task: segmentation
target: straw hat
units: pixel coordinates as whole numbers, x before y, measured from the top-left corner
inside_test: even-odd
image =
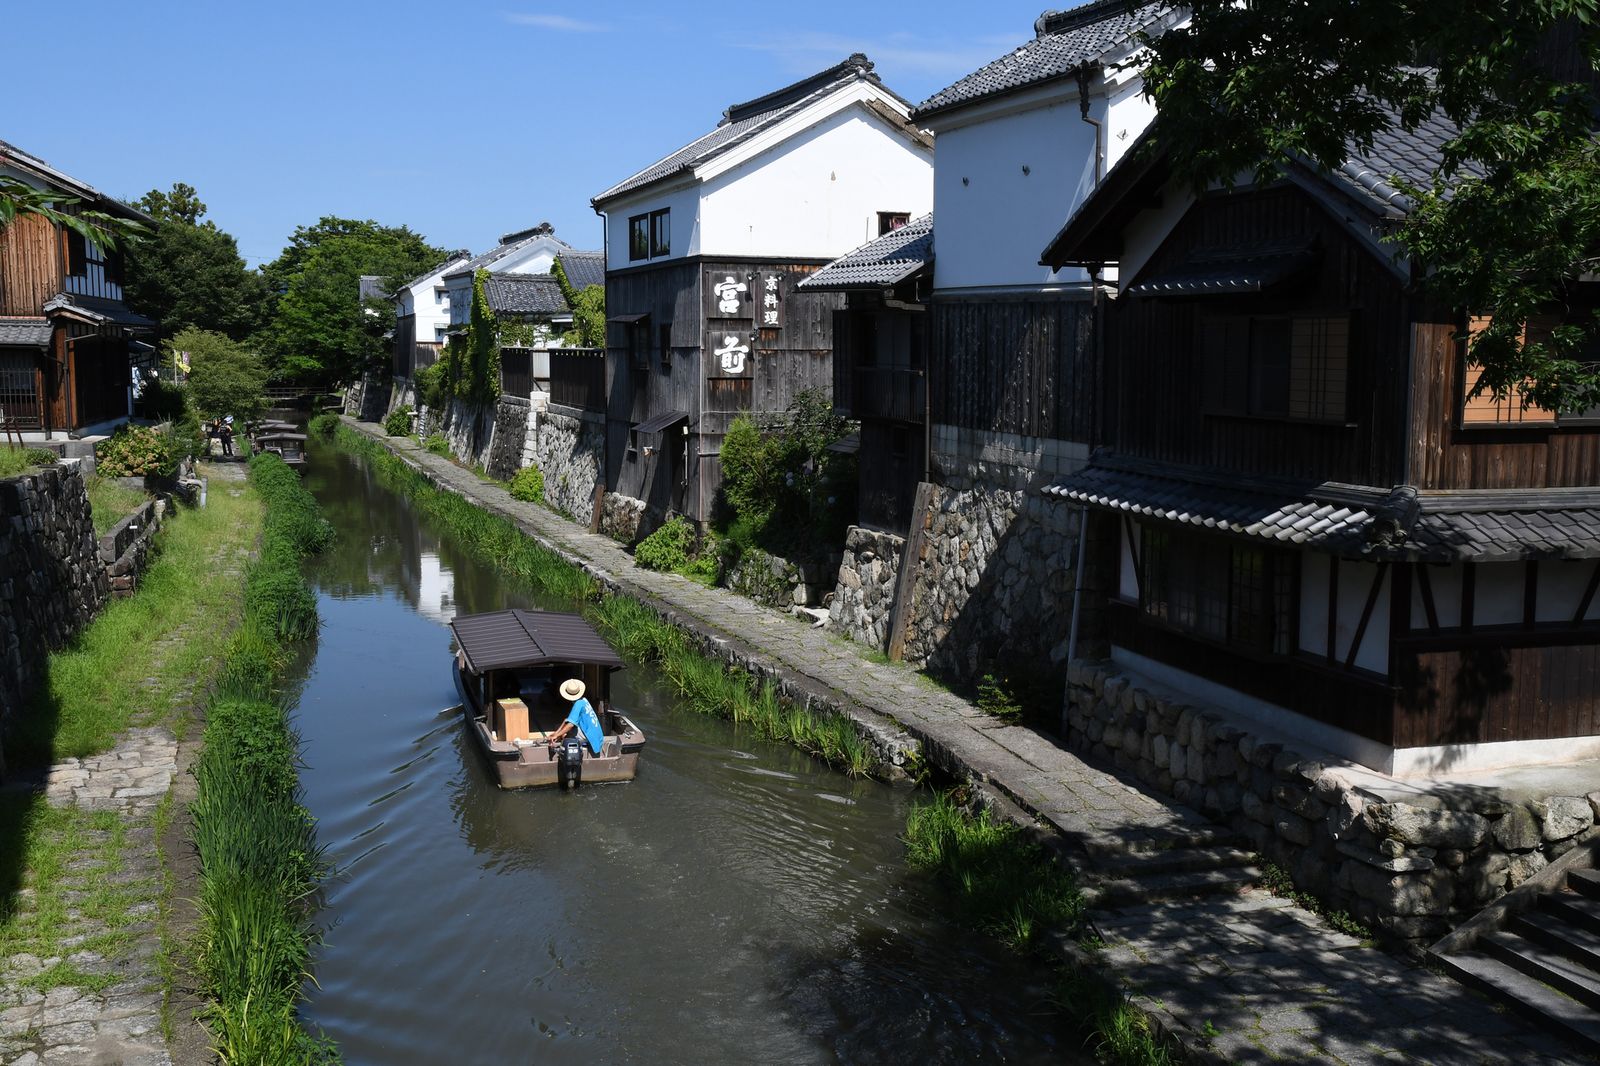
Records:
[[[575,678],[564,681],[559,688],[560,695],[565,699],[575,701],[584,696],[586,689],[584,682]]]

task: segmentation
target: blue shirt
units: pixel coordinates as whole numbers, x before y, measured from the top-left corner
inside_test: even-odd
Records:
[[[571,723],[581,732],[595,755],[599,756],[604,741],[602,727],[597,715],[588,701],[581,697],[574,702],[571,712],[565,721]]]

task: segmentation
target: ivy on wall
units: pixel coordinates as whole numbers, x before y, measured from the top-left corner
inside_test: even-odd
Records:
[[[551,273],[556,279],[566,303],[573,313],[574,327],[562,336],[563,343],[570,347],[605,348],[605,291],[603,286],[590,285],[578,292],[572,285],[558,256],[552,264]]]
[[[469,325],[465,337],[466,366],[458,382],[458,396],[471,402],[492,403],[499,397],[500,375],[499,333],[486,293],[486,284],[490,275],[488,269],[479,269],[474,274]]]

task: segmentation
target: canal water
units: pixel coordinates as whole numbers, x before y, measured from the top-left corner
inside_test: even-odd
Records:
[[[295,723],[304,741],[306,799],[335,870],[318,921],[326,930],[303,1015],[333,1038],[351,1064],[1078,1062],[1076,1044],[1049,1006],[1048,976],[994,944],[940,920],[936,890],[905,866],[899,837],[912,796],[908,790],[844,777],[793,751],[677,706],[660,678],[642,666],[619,673],[613,698],[646,730],[649,742],[637,781],[574,791],[500,791],[453,713],[450,617],[510,607],[564,607],[509,588],[373,477],[362,461],[313,442],[306,481],[339,531],[336,545],[309,565],[324,625],[300,677]]]

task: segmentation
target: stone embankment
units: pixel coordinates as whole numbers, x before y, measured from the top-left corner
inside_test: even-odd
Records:
[[[1089,880],[1116,882],[1092,917],[1101,939],[1092,962],[1127,987],[1135,1002],[1199,1060],[1238,1063],[1283,1061],[1463,1063],[1569,1060],[1566,1045],[1513,1017],[1496,1014],[1482,999],[1442,977],[1359,943],[1281,899],[1254,890],[1236,891],[1231,876],[1214,878],[1213,893],[1181,903],[1159,902],[1184,864],[1233,862],[1233,830],[1217,826],[1192,808],[1144,790],[1130,773],[1091,764],[1031,730],[1004,724],[904,667],[860,659],[846,642],[724,590],[706,588],[679,576],[635,569],[622,546],[533,504],[522,504],[466,471],[374,426],[352,427],[379,439],[435,484],[507,519],[605,584],[653,607],[728,661],[778,680],[788,697],[851,716],[878,746],[903,758],[912,749],[1000,798],[999,805],[1037,823]]]

